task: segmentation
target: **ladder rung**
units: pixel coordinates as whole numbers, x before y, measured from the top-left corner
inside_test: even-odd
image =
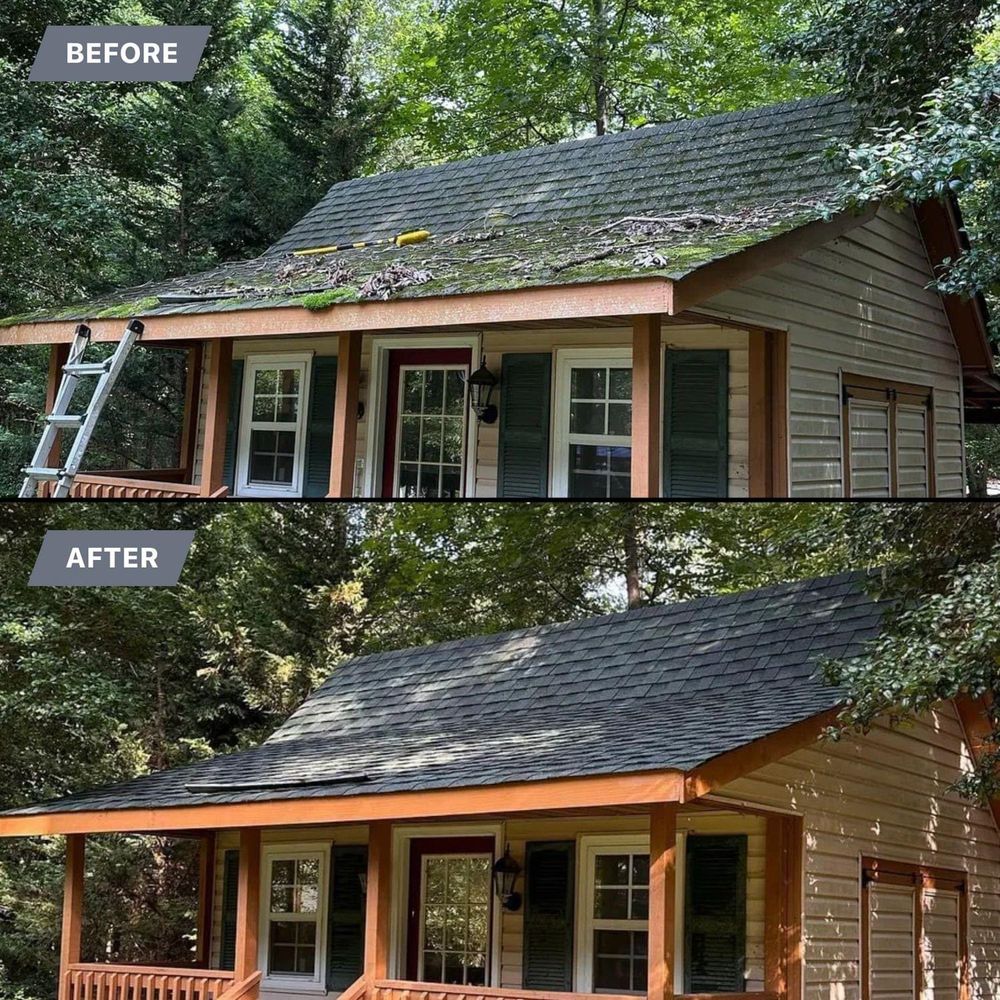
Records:
[[[63,474],[62,469],[41,467],[26,467],[22,469],[23,474],[29,478],[41,480],[58,480]]]
[[[101,375],[108,371],[110,364],[110,358],[107,361],[87,363],[68,363],[63,366],[63,371],[68,374],[76,375],[80,376],[85,375]]]
[[[46,417],[47,424],[59,428],[72,428],[81,426],[84,419],[84,415],[56,414],[51,414]]]

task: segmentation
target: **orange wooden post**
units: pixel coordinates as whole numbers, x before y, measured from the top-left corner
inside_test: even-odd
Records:
[[[261,836],[259,827],[240,830],[238,890],[237,896],[235,982],[241,982],[258,969],[258,949],[260,898]]]
[[[337,382],[335,396],[329,490],[328,497],[349,497],[353,495],[357,434],[362,335],[359,331],[349,331],[338,334]]]
[[[632,381],[631,492],[632,498],[655,498],[661,494],[661,384],[660,315],[637,315],[633,321]]]
[[[756,329],[748,332],[749,375],[748,391],[749,403],[748,421],[749,429],[749,494],[751,498],[786,497],[788,493],[787,444],[788,431],[787,332]]]
[[[215,832],[209,832],[202,836],[200,843],[199,866],[199,891],[196,960],[197,964],[207,968],[210,960],[210,952],[214,898],[215,862]]]
[[[675,898],[677,853],[676,840],[677,805],[670,802],[653,805],[650,812],[650,855],[648,932],[649,954],[647,1000],[663,1000],[674,996],[675,944]]]
[[[185,482],[189,483],[193,481],[195,456],[197,444],[197,437],[204,345],[199,342],[187,350],[184,411],[182,417],[182,434],[180,447],[179,464],[185,471]]]
[[[207,369],[207,406],[201,477],[201,496],[209,496],[223,486],[223,478],[228,418],[229,416],[233,346],[232,339],[212,340]]]
[[[389,951],[390,941],[392,825],[387,820],[369,824],[368,863],[364,960],[364,977],[369,983],[388,978]]]
[[[59,983],[59,1000],[69,1000],[69,965],[81,961],[81,947],[84,887],[85,834],[73,834],[66,837],[66,861],[61,938]]]

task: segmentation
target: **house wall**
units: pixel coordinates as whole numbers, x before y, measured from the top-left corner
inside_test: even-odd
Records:
[[[968,872],[971,907],[969,935],[974,999],[990,1000],[1000,994],[1000,840],[991,812],[962,800],[950,787],[972,766],[957,716],[949,705],[924,717],[907,730],[878,725],[864,739],[851,739],[800,751],[724,788],[719,797],[802,814],[805,828],[805,1000],[860,1000],[860,859],[862,855]]]
[[[963,495],[961,366],[939,294],[926,287],[934,276],[911,209],[899,215],[883,207],[871,222],[792,262],[773,269],[708,301],[703,308],[715,314],[789,331],[790,397],[790,475],[792,496],[833,497],[843,495],[840,371],[930,386],[934,389],[934,428],[936,448],[937,496]]]

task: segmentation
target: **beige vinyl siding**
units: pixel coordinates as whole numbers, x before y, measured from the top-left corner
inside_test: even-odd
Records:
[[[898,214],[882,208],[874,219],[840,238],[789,263],[781,265],[711,299],[704,308],[716,314],[790,331],[790,472],[792,496],[843,496],[840,385],[840,371],[933,386],[937,483],[938,496],[961,496],[963,489],[960,363],[940,297],[928,287],[932,272],[911,210]]]
[[[860,859],[862,855],[967,872],[971,904],[970,945],[974,998],[990,1000],[1000,994],[1000,841],[991,812],[961,799],[952,789],[953,783],[971,767],[960,723],[949,705],[925,716],[911,727],[894,729],[880,723],[866,736],[801,750],[722,789],[719,797],[802,814],[805,828],[805,1000],[860,1000]]]

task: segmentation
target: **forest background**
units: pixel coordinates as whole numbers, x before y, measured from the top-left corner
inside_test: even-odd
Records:
[[[848,146],[833,151],[849,169],[843,199],[922,199],[956,193],[975,247],[939,276],[943,288],[1000,300],[1000,39],[996,0],[378,0],[7,0],[0,35],[0,317],[258,254],[292,225],[333,183],[350,177],[744,108],[836,90],[857,100],[859,131]],[[190,84],[27,84],[27,74],[47,23],[209,24],[212,30],[197,76]],[[132,362],[87,458],[92,469],[176,466],[183,362],[173,351],[139,351]],[[6,347],[0,354],[0,493],[12,494],[39,432],[48,349]],[[990,426],[969,430],[969,484],[975,495],[1000,478],[1000,433]]]

